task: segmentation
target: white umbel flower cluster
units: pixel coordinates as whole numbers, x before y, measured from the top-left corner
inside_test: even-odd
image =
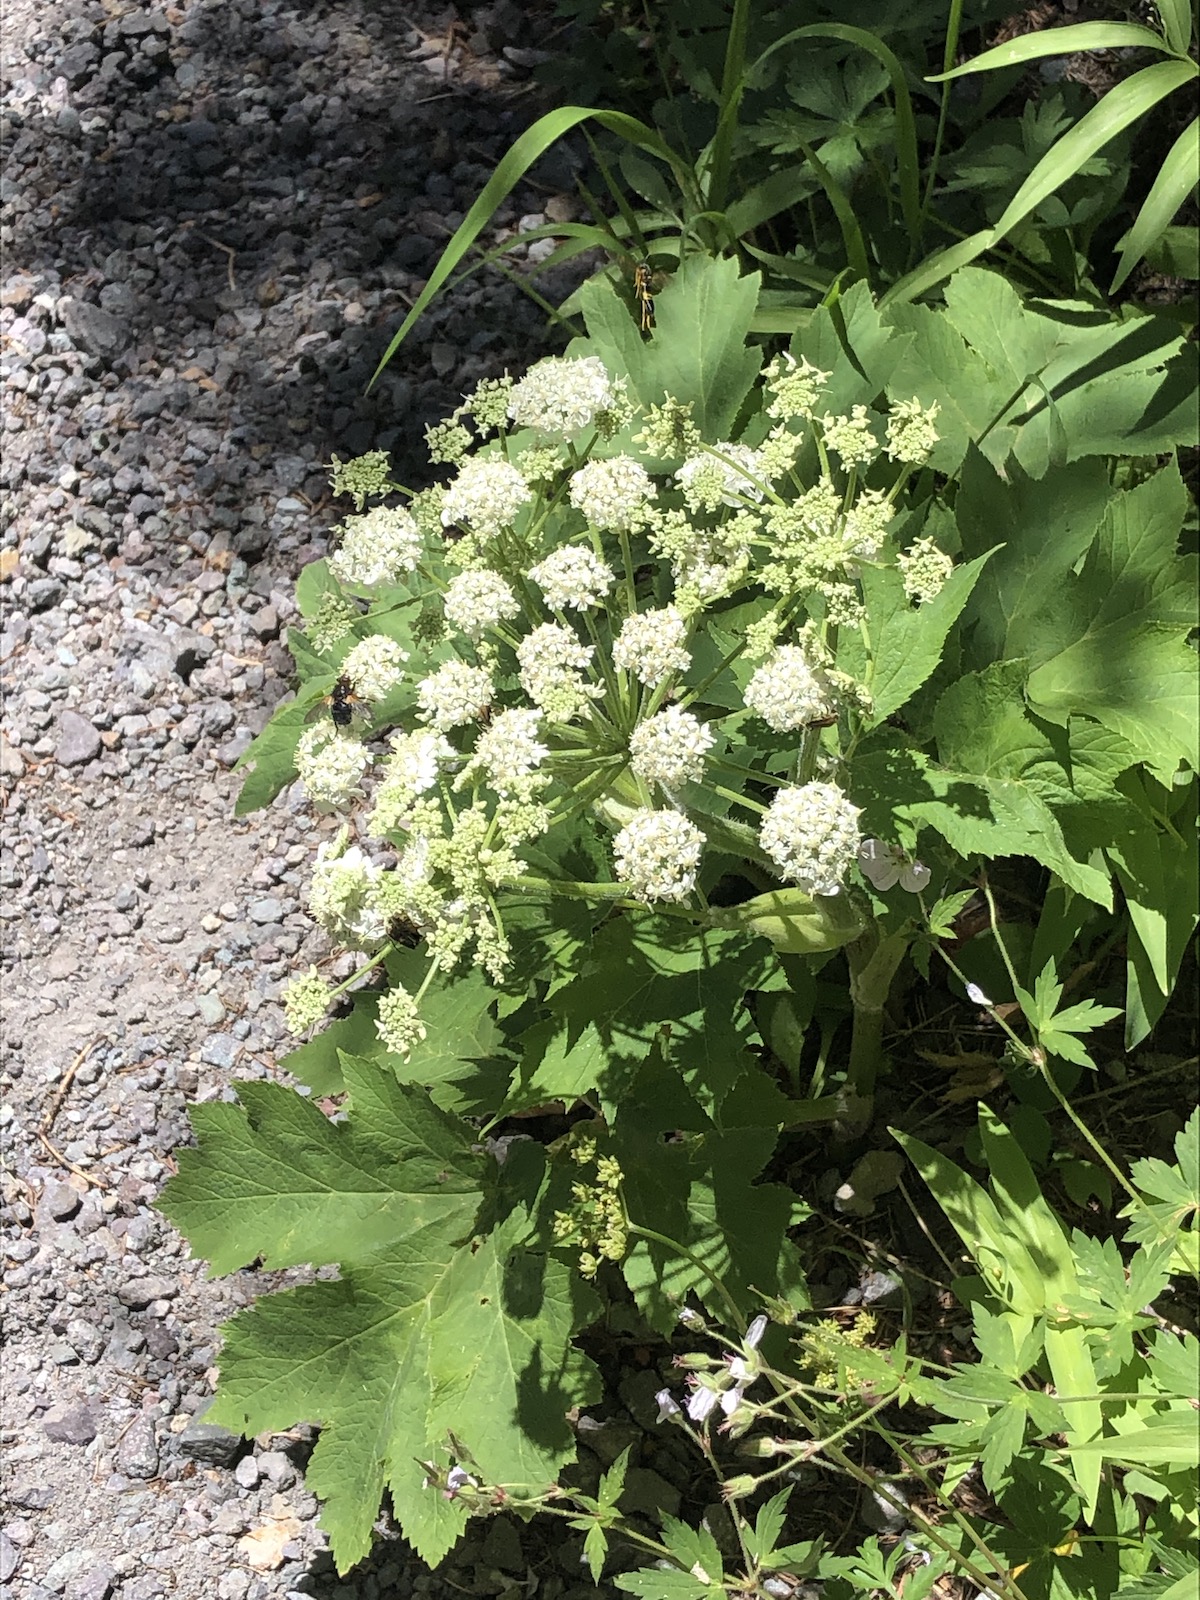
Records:
[[[860,839],[857,820],[859,812],[836,785],[814,782],[802,786],[778,790],[760,826],[760,843],[784,879],[811,895],[835,895],[840,891],[851,865],[855,862]]]
[[[610,409],[616,397],[612,382],[601,360],[595,356],[580,358],[550,357],[538,363],[513,386],[509,396],[508,415],[518,427],[526,427],[564,438],[570,437],[592,423],[598,415]]]
[[[940,408],[936,402],[928,408],[923,408],[917,398],[907,401],[896,402],[892,405],[887,424],[887,453],[894,459],[903,463],[920,464],[927,460],[939,439],[935,424]]]
[[[602,689],[584,683],[580,674],[589,667],[594,653],[592,647],[583,645],[569,628],[548,622],[535,629],[522,640],[517,650],[520,680],[527,695],[551,721],[565,722],[580,714],[592,699],[602,695]]]
[[[487,631],[518,614],[519,604],[509,585],[499,574],[489,570],[472,569],[459,573],[450,582],[444,596],[444,608],[447,621],[472,640],[477,640]]]
[[[897,561],[906,595],[919,605],[928,603],[939,594],[953,570],[953,561],[930,538],[923,538],[914,542],[908,551],[899,554]]]
[[[309,893],[309,910],[315,921],[332,936],[347,947],[370,951],[386,938],[386,919],[374,901],[381,869],[367,857],[359,846],[346,844],[347,833],[344,829],[337,839],[324,842],[319,848]]]
[[[758,452],[744,444],[722,441],[712,447],[714,453],[703,451],[690,457],[675,473],[689,508],[693,510],[714,510],[721,505],[738,508],[747,500],[761,501],[763,497],[761,460]]]
[[[605,562],[588,546],[564,545],[551,552],[542,562],[530,569],[529,575],[540,587],[548,605],[555,610],[572,609],[581,611],[601,604],[615,582],[614,575]]]
[[[866,465],[875,459],[879,450],[874,434],[872,422],[865,406],[856,405],[850,414],[823,418],[821,424],[824,441],[827,447],[837,452],[845,466]]]
[[[656,784],[668,792],[676,791],[687,782],[698,781],[703,773],[705,758],[714,743],[712,732],[692,714],[675,706],[670,706],[638,725],[630,736],[629,747],[633,771],[646,782]]]
[[[380,998],[376,1020],[377,1033],[388,1050],[404,1058],[408,1057],[414,1045],[425,1039],[427,1030],[421,1021],[416,1001],[402,985],[396,985]]]
[[[371,836],[380,838],[407,825],[409,815],[418,799],[436,785],[442,769],[457,758],[457,754],[444,735],[426,727],[410,733],[394,733],[390,740],[393,752],[384,765],[383,780],[376,792],[368,830]]]
[[[784,732],[796,730],[825,719],[834,709],[822,674],[814,670],[802,648],[796,645],[784,645],[775,649],[770,656],[752,675],[745,691],[746,706],[776,731]]]
[[[813,416],[819,394],[829,380],[831,374],[818,369],[802,358],[799,362],[791,354],[783,353],[773,359],[763,373],[764,384],[770,397],[766,410],[770,417],[784,420],[794,418],[809,418]]]
[[[478,738],[472,760],[466,771],[481,768],[486,774],[490,785],[501,798],[529,795],[531,787],[531,777],[550,751],[537,737],[541,720],[541,712],[527,709],[511,709],[500,713]]]
[[[614,872],[619,880],[629,884],[632,897],[647,902],[684,900],[693,892],[705,837],[686,816],[674,810],[643,809],[636,812],[616,836],[614,842]]]
[[[302,1035],[323,1019],[332,997],[332,989],[313,964],[307,972],[288,981],[281,991],[286,1026],[293,1035]]]
[[[340,583],[357,588],[374,588],[399,582],[403,575],[415,569],[422,550],[423,536],[413,516],[403,508],[377,507],[361,515],[348,518],[340,527],[341,542],[328,558],[328,569]]]
[[[345,809],[360,791],[360,783],[370,761],[369,753],[361,741],[342,734],[326,719],[306,730],[298,742],[294,759],[298,775],[309,797],[315,804],[339,810]]]
[[[417,689],[417,698],[422,717],[441,733],[477,720],[492,702],[494,691],[492,679],[486,670],[458,660],[451,660],[442,664],[435,673],[420,682]]]
[[[408,660],[408,653],[394,640],[380,634],[374,634],[362,640],[349,651],[342,664],[341,672],[350,682],[356,695],[367,702],[383,700],[399,682],[402,676],[403,663]]]
[[[682,671],[689,665],[690,657],[685,647],[688,624],[675,606],[667,607],[627,616],[613,645],[612,660],[617,668],[631,672],[644,686],[653,687],[675,672]]]
[[[441,521],[446,528],[460,523],[485,538],[492,538],[511,525],[521,507],[531,499],[531,492],[522,474],[513,466],[498,456],[474,456],[463,461],[442,502]]]
[[[570,503],[584,515],[591,526],[599,530],[628,531],[636,524],[641,510],[653,496],[653,482],[644,467],[635,459],[625,454],[591,460],[571,477],[569,489]]]

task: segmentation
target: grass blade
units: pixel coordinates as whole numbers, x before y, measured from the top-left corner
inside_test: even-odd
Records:
[[[1082,23],[1030,34],[1007,42],[954,69],[927,77],[927,82],[945,82],[973,73],[1023,65],[1041,58],[1064,55],[1078,51],[1130,48],[1147,48],[1163,52],[1163,38],[1153,30],[1137,24],[1121,23]]]
[[[864,240],[848,198],[809,145],[800,143],[805,157],[819,181],[833,209],[842,233],[848,265],[857,277],[869,282],[868,262]]]
[[[890,287],[878,302],[880,311],[890,304],[903,304],[914,300],[939,284],[960,268],[968,264],[996,243],[999,237],[996,229],[988,228],[980,231],[952,245],[934,253]]]
[[[1200,175],[1200,118],[1196,118],[1180,135],[1165,159],[1152,187],[1124,241],[1117,271],[1110,288],[1112,294],[1122,285],[1135,265],[1162,235],[1196,184]]]
[[[1172,50],[1181,55],[1188,53],[1192,35],[1192,14],[1187,0],[1157,0],[1157,8],[1166,39]]]

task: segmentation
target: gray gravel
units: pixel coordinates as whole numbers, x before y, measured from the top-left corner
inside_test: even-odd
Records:
[[[541,314],[503,282],[478,276],[430,316],[369,399],[362,392],[382,349],[492,165],[538,108],[523,79],[530,22],[505,1],[471,12],[471,33],[446,56],[446,15],[429,6],[332,0],[184,0],[162,7],[95,0],[7,0],[2,45],[5,155],[0,292],[4,410],[0,763],[0,883],[7,1040],[0,1121],[8,1151],[0,1214],[7,1316],[0,1566],[2,1600],[285,1600],[451,1594],[393,1535],[351,1578],[336,1581],[302,1476],[312,1431],[245,1442],[203,1420],[216,1372],[219,1323],[262,1291],[300,1278],[247,1272],[212,1284],[151,1206],[188,1134],[185,1104],[231,1096],[237,1079],[270,1077],[286,1043],[277,1000],[281,980],[323,951],[300,908],[320,829],[287,793],[264,815],[234,821],[231,766],[288,688],[292,581],[336,521],[324,465],[334,452],[391,449],[400,477],[418,479],[422,431],[482,375],[530,361],[543,337]],[[548,162],[497,218],[511,232],[569,212],[570,163]],[[578,1565],[537,1592],[577,1594]]]

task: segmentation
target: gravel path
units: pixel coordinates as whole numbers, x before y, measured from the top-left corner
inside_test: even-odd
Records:
[[[212,1285],[150,1206],[187,1135],[186,1102],[231,1096],[237,1078],[271,1076],[283,1042],[279,982],[322,951],[300,909],[319,830],[287,793],[264,815],[235,822],[233,763],[287,688],[291,582],[336,520],[323,465],[334,452],[391,449],[401,478],[419,474],[422,430],[482,374],[528,363],[542,339],[542,316],[504,282],[474,278],[428,318],[369,400],[362,391],[383,346],[498,157],[539,107],[523,81],[531,21],[506,0],[471,13],[469,33],[446,55],[448,12],[383,0],[183,0],[159,9],[136,0],[6,0],[3,33],[3,468],[0,784],[6,1028],[2,1230],[7,1334],[0,1593],[7,1600],[214,1600],[441,1595],[481,1580],[479,1559],[452,1580],[426,1574],[394,1536],[346,1581],[335,1580],[301,1475],[308,1434],[243,1442],[203,1422],[223,1319],[261,1290],[296,1278],[246,1272]],[[507,228],[569,213],[570,165],[562,158],[500,214]],[[520,1577],[520,1548],[483,1550],[498,1593]],[[576,1593],[573,1575],[541,1585],[539,1595]]]

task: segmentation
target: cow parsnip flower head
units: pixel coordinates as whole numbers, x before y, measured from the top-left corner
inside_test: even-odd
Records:
[[[470,569],[456,575],[449,583],[444,598],[444,609],[446,620],[470,639],[477,640],[486,632],[517,615],[520,609],[517,599],[510,586],[500,574],[487,569]]]
[[[874,426],[865,406],[856,405],[850,415],[822,418],[821,429],[826,446],[837,453],[846,467],[868,465],[880,452],[874,434]]]
[[[533,709],[511,708],[498,714],[477,740],[474,753],[455,787],[460,787],[478,772],[482,772],[491,788],[501,797],[527,796],[534,792],[538,781],[537,769],[550,753],[549,748],[538,737],[542,713]]]
[[[539,362],[513,386],[508,399],[508,417],[519,427],[531,428],[558,437],[569,438],[591,425],[617,401],[618,393],[602,361],[596,356],[579,358],[549,357]]]
[[[615,578],[611,569],[589,546],[563,545],[554,550],[541,562],[530,569],[529,575],[541,589],[548,606],[555,610],[571,609],[581,611],[601,605],[614,584]]]
[[[358,846],[348,844],[348,830],[344,828],[336,839],[323,842],[319,848],[309,892],[309,911],[316,922],[347,948],[371,951],[386,938],[386,921],[374,901],[374,892],[381,870]]]
[[[416,1000],[402,985],[395,985],[380,998],[376,1018],[377,1033],[387,1049],[406,1059],[415,1045],[425,1039],[427,1031],[421,1020]]]
[[[581,674],[590,667],[594,652],[593,646],[582,645],[570,628],[549,622],[536,628],[522,640],[516,651],[522,687],[532,702],[553,722],[568,722],[579,716],[593,700],[602,697],[603,691],[600,687],[585,683]]]
[[[827,679],[814,667],[804,649],[797,645],[791,644],[778,647],[753,673],[745,691],[745,704],[773,729],[780,732],[793,731],[827,719],[835,711]]]
[[[332,986],[320,975],[315,964],[310,966],[307,972],[288,981],[281,991],[286,1026],[291,1033],[298,1036],[304,1034],[323,1019],[332,997]]]
[[[475,441],[471,432],[463,423],[453,416],[426,428],[425,439],[429,459],[433,463],[457,464],[470,450]]]
[[[842,542],[848,558],[859,560],[873,561],[881,549],[893,517],[893,510],[886,493],[878,490],[860,490],[844,519]]]
[[[344,811],[361,791],[361,781],[370,763],[370,753],[362,742],[341,732],[327,719],[305,730],[298,742],[294,758],[298,776],[309,797],[316,805]]]
[[[347,519],[340,527],[341,543],[328,557],[329,570],[340,583],[353,587],[370,589],[397,583],[417,566],[423,547],[423,536],[410,511],[400,507],[375,507],[371,511]]]
[[[421,717],[441,733],[477,720],[491,705],[494,695],[494,685],[490,674],[485,669],[454,659],[445,662],[431,675],[422,680],[416,688]]]
[[[408,654],[397,641],[380,634],[373,634],[362,640],[349,651],[342,664],[342,675],[349,680],[355,694],[364,701],[378,701],[384,699],[400,681]]]
[[[784,421],[795,419],[809,419],[813,417],[818,400],[831,375],[813,366],[804,357],[798,361],[788,353],[782,353],[774,358],[764,371],[764,382],[769,398],[766,409],[768,416]]]
[[[858,812],[838,786],[818,781],[777,791],[760,826],[760,844],[785,881],[795,884],[807,894],[827,896],[839,893],[855,860],[860,840]]]
[[[641,431],[634,437],[634,442],[643,446],[650,455],[666,460],[688,457],[701,448],[703,442],[700,432],[693,419],[691,402],[681,402],[669,396],[659,405],[652,405],[645,412]]]
[[[917,398],[911,400],[893,403],[887,422],[887,452],[893,459],[903,463],[918,464],[927,461],[940,437],[935,426],[940,407],[936,402],[924,409]]]
[[[356,511],[361,512],[367,499],[383,497],[391,488],[388,456],[385,452],[376,450],[343,462],[335,456],[331,464],[331,487],[335,495],[346,495],[354,500]]]
[[[633,897],[648,903],[659,901],[677,902],[686,899],[694,889],[705,836],[687,817],[675,810],[642,809],[635,813],[614,839],[614,873],[619,880],[628,884]]]
[[[409,733],[394,733],[391,738],[392,754],[383,765],[383,779],[375,793],[373,809],[367,825],[370,836],[380,838],[407,826],[414,806],[420,797],[435,788],[442,772],[458,759],[456,752],[444,735],[431,728],[422,728]]]
[[[676,706],[669,707],[640,723],[630,736],[629,747],[633,771],[646,782],[655,784],[669,793],[676,791],[686,783],[700,780],[703,774],[706,755],[715,742],[710,729],[692,714]]]
[[[517,468],[498,456],[471,456],[462,461],[456,476],[446,490],[441,506],[441,522],[445,528],[460,524],[485,539],[491,539],[512,525],[521,508],[532,499],[530,488]]]
[[[689,665],[690,657],[685,645],[688,629],[686,620],[674,605],[633,615],[626,618],[613,645],[612,658],[615,667],[632,673],[646,687],[654,687],[672,674],[684,670]]]
[[[356,605],[337,591],[329,588],[320,595],[315,616],[309,621],[305,633],[313,649],[319,654],[325,654],[344,638],[359,619],[360,613]]]
[[[693,510],[715,510],[722,506],[738,508],[747,500],[761,501],[764,493],[762,460],[759,452],[744,444],[721,441],[708,449],[703,449],[690,457],[675,473],[689,508]]]
[[[571,504],[582,513],[593,528],[603,531],[629,531],[639,523],[645,506],[654,494],[654,485],[645,468],[629,455],[616,456],[591,460],[572,475],[568,492]]]
[[[929,537],[916,540],[907,552],[901,552],[897,558],[897,565],[900,571],[906,595],[919,604],[926,604],[938,595],[953,570],[953,562]]]

